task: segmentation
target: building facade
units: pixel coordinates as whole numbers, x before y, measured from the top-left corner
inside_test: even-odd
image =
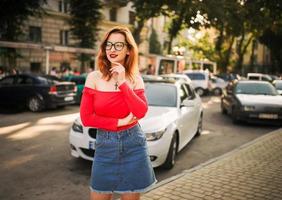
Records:
[[[95,48],[91,49],[75,48],[76,39],[71,34],[69,22],[70,16],[68,13],[69,9],[69,5],[66,0],[48,0],[44,6],[45,14],[41,17],[31,17],[23,24],[24,36],[20,38],[20,42],[6,41],[0,41],[0,47],[8,47],[17,48],[17,53],[21,56],[16,59],[16,67],[21,71],[28,71],[48,73],[50,72],[51,68],[55,67],[57,70],[61,70],[65,68],[69,68],[79,70],[80,63],[77,57],[80,53],[84,53],[92,55],[92,61],[87,64],[86,68],[93,67],[95,59],[97,47],[99,46],[99,42],[103,34],[111,27],[118,25],[124,25],[130,27],[134,24],[134,11],[132,8],[132,4],[125,1],[114,1],[115,3],[107,2],[110,0],[104,0],[105,5],[101,11],[102,15],[102,19],[99,23],[98,41]],[[7,59],[2,56],[0,59],[0,66],[8,66]]]

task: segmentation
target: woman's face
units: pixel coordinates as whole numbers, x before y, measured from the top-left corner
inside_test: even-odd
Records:
[[[129,53],[126,41],[125,42],[125,37],[123,34],[119,33],[112,33],[108,38],[106,42],[105,48],[107,57],[110,62],[117,62],[123,64],[124,64],[125,58]]]

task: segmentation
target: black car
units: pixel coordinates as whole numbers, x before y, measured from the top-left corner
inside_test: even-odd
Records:
[[[280,96],[276,90],[273,85],[266,81],[259,81],[243,80],[238,81],[234,81],[229,83],[226,88],[221,98],[221,109],[223,114],[230,114],[232,118],[233,122],[245,121],[252,122],[271,123],[275,123],[282,124],[282,96]]]
[[[62,81],[53,77],[41,75],[29,74],[18,74],[4,77],[0,81],[0,106],[13,106],[26,107],[30,110],[34,112],[40,111],[47,108],[55,108],[59,106],[63,106],[73,104],[75,103],[74,98],[76,90],[75,84],[70,82]]]

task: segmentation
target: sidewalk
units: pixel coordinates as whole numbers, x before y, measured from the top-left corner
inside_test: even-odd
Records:
[[[182,173],[176,176],[158,183],[152,190],[142,195],[142,200],[152,200],[156,199],[165,200],[203,200],[220,200],[218,199],[231,200],[282,200],[282,129],[279,129],[242,146],[229,153],[223,155]]]

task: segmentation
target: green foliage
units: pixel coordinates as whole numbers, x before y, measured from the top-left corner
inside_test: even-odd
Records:
[[[22,26],[24,22],[29,16],[40,15],[43,11],[42,6],[47,0],[20,0],[22,1],[16,0],[1,0],[0,3],[0,40],[13,41],[18,41],[20,37],[23,33]],[[16,58],[20,57],[16,49],[12,48],[1,48],[0,54],[6,60],[6,64],[10,67],[8,68],[16,67]]]
[[[74,36],[77,40],[78,41],[77,46],[83,48],[94,48],[95,44],[97,40],[98,32],[99,30],[97,26],[99,22],[101,19],[101,12],[102,4],[100,0],[69,0],[70,4],[70,14],[71,16],[70,23],[72,26],[71,31]],[[81,71],[84,72],[85,70],[85,62],[87,62],[91,60],[91,55],[81,54],[78,58],[80,59],[81,63]]]
[[[162,15],[167,15],[167,13],[166,13],[168,8],[166,2],[167,1],[161,0],[157,1],[145,0],[131,0],[131,1],[133,4],[133,6],[132,6],[135,10],[136,15],[135,16],[136,21],[137,25],[134,27],[133,34],[137,44],[140,44],[142,41],[141,32],[143,28],[146,21],[152,18]]]
[[[158,39],[158,36],[155,30],[156,29],[152,29],[152,32],[149,39],[149,52],[155,54],[162,54],[162,50],[161,45]]]
[[[100,11],[102,7],[102,5],[101,1],[97,0],[70,0],[70,14],[71,16],[70,23],[72,26],[71,31],[75,38],[79,41],[77,45],[78,47],[89,48],[93,48],[97,39],[96,37],[97,33],[99,30],[97,26],[101,17],[101,13]]]

